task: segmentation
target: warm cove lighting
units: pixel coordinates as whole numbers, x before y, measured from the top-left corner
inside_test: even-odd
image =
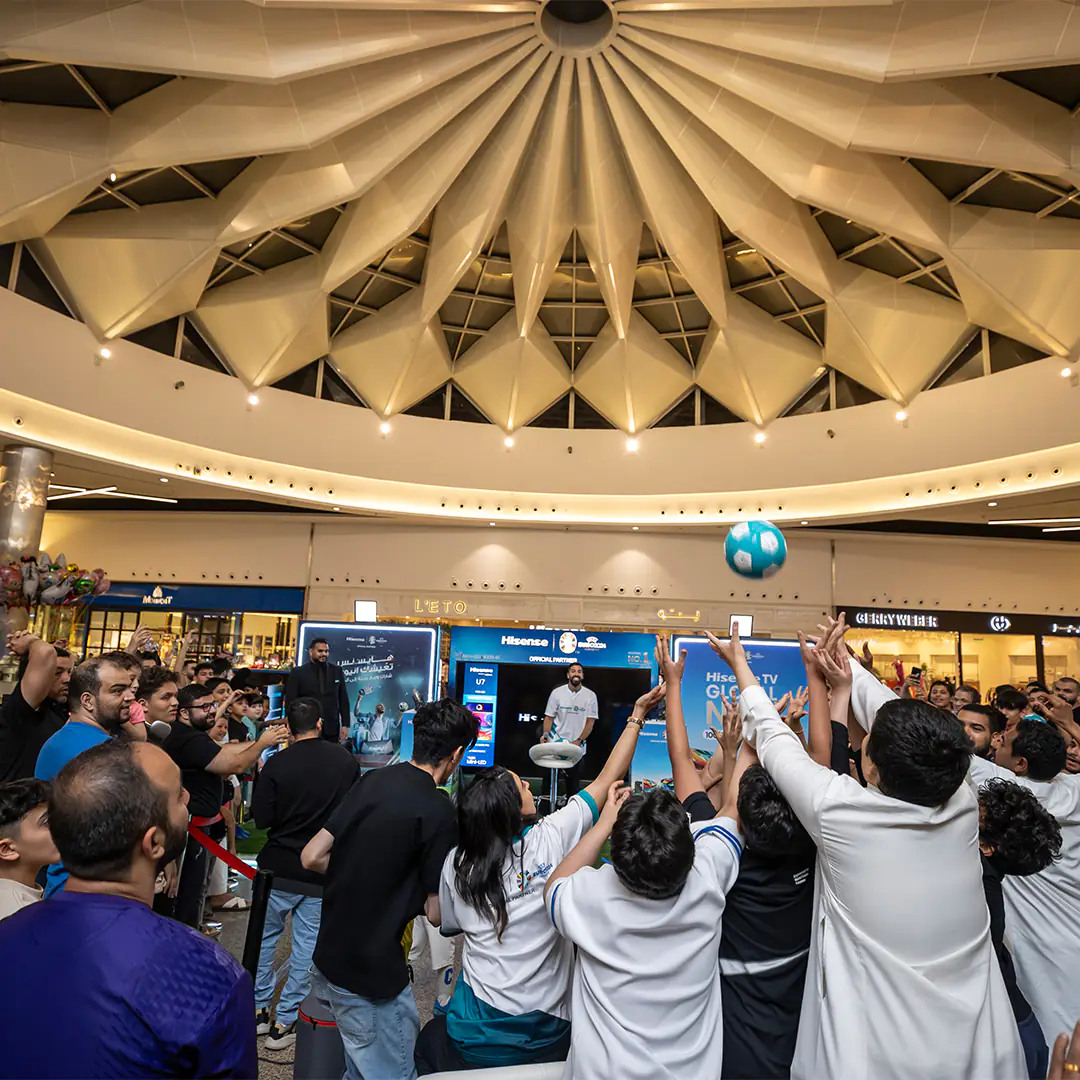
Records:
[[[1070,524],[1080,523],[1080,518],[1076,517],[1069,517],[1055,518],[1050,517],[1046,518],[1017,519],[997,520],[992,520],[987,524],[1004,526],[1015,525],[1037,525]]]

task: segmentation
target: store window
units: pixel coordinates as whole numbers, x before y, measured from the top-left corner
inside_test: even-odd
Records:
[[[1080,679],[1080,638],[1053,636],[1043,637],[1045,681],[1048,686],[1052,686],[1055,681],[1066,676]]]
[[[859,652],[863,642],[867,642],[874,657],[874,670],[890,686],[898,683],[895,662],[902,663],[905,677],[914,666],[924,670],[927,686],[934,679],[943,679],[956,685],[959,680],[958,652],[959,634],[954,632],[886,631],[853,628],[846,633],[847,642]]]
[[[1022,686],[1037,677],[1037,665],[1035,651],[1035,637],[1028,635],[990,634],[981,635],[965,633],[963,637],[963,681],[979,689],[984,697],[996,686],[1007,684]]]

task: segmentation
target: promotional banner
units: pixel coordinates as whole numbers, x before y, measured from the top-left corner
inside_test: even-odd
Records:
[[[681,687],[684,716],[691,748],[702,763],[709,758],[716,746],[710,727],[722,728],[723,713],[721,693],[729,698],[736,687],[735,676],[703,637],[676,637],[671,644],[673,656],[685,649],[687,656]],[[747,640],[743,643],[752,670],[771,699],[775,701],[805,685],[806,677],[797,642]],[[671,782],[671,767],[667,749],[665,724],[662,716],[647,721],[639,739],[633,762],[632,780],[636,790],[647,790],[656,785]]]
[[[366,624],[301,622],[299,630],[298,663],[307,663],[310,642],[324,637],[330,648],[329,662],[340,667],[344,674],[349,703],[348,743],[364,767],[376,767],[402,760],[402,741],[405,716],[415,709],[414,691],[424,701],[431,700],[435,692],[438,653],[438,628],[427,627]]]

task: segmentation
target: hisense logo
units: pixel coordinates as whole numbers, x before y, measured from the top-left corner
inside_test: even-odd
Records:
[[[170,606],[173,600],[173,596],[164,596],[161,586],[155,586],[150,595],[144,595],[142,599],[143,605],[164,606]]]
[[[549,647],[551,642],[547,639],[529,637],[521,637],[514,635],[502,635],[500,644],[504,645],[534,647]]]

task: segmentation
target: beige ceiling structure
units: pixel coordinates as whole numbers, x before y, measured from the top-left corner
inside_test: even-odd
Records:
[[[37,299],[50,294],[104,343],[124,338],[228,372],[249,392],[276,386],[367,407],[386,420],[400,414],[485,421],[513,434],[523,427],[611,427],[635,436],[651,427],[747,422],[763,429],[787,416],[884,400],[905,411],[921,393],[1052,355],[1067,365],[1080,348],[1080,114],[1080,9],[1065,0],[173,0],[26,0],[0,5],[0,245],[13,245],[6,285]]]

